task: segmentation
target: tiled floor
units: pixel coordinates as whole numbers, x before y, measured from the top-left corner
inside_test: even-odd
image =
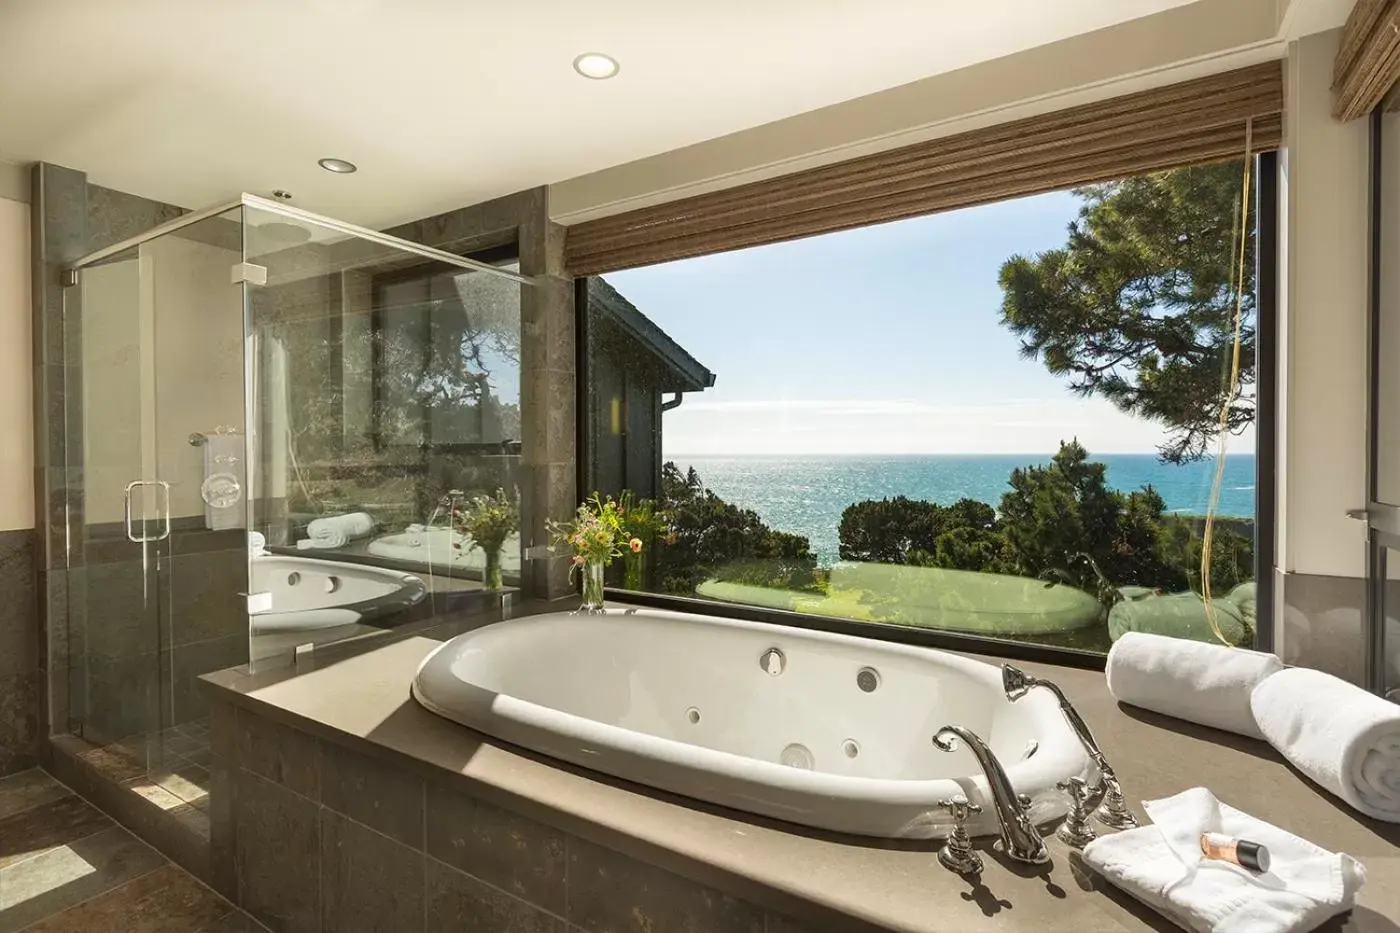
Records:
[[[265,933],[264,928],[45,773],[37,769],[0,779],[0,933],[116,933]]]
[[[207,841],[209,834],[209,823],[207,813],[210,781],[209,762],[209,733],[207,722],[201,720],[166,729],[158,733],[134,735],[106,745],[90,745],[76,755],[113,782],[144,798],[150,803],[165,811],[191,831]]]

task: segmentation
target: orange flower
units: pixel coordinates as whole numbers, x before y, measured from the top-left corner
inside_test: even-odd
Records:
[[[641,551],[643,546],[641,539],[633,537],[629,542],[629,546],[633,553],[637,553]]]

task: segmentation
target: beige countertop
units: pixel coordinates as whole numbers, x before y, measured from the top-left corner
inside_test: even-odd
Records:
[[[882,928],[901,931],[1166,931],[1178,929],[1163,917],[1109,887],[1052,837],[1052,865],[1013,869],[989,851],[991,839],[977,839],[986,867],[975,883],[946,871],[935,861],[939,843],[871,840],[838,836],[724,810],[553,762],[458,726],[419,707],[408,693],[417,664],[440,642],[418,636],[345,659],[323,659],[294,676],[286,669],[251,675],[228,670],[205,678],[237,695],[229,699],[331,740],[349,743],[441,776],[441,769],[460,775],[479,794],[530,817],[781,912],[839,930]],[[1108,695],[1102,673],[1024,663],[1025,670],[1060,683],[1089,723],[1133,802],[1167,796],[1193,786],[1206,785],[1223,801],[1333,850],[1348,852],[1364,864],[1369,875],[1355,911],[1326,925],[1323,930],[1400,933],[1400,826],[1368,820],[1302,778],[1266,744],[1120,706]]]

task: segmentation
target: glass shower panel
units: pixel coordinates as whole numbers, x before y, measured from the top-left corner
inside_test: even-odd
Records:
[[[70,637],[77,635],[69,681],[73,730],[95,745],[119,744],[128,764],[163,769],[191,747],[207,710],[197,684],[198,675],[247,661],[246,616],[240,594],[247,589],[243,509],[216,510],[205,502],[205,492],[219,473],[242,475],[244,419],[242,289],[230,276],[242,257],[237,210],[164,234],[108,261],[82,269],[65,295],[69,353],[73,355],[65,415],[70,433],[69,468],[79,467],[82,483],[69,486],[70,541],[69,570]]]
[[[520,585],[521,547],[518,532],[502,534],[501,588],[487,588],[484,550],[461,530],[474,498],[498,494],[518,510],[521,449],[521,288],[514,280],[453,266],[303,218],[249,206],[245,210],[245,253],[261,284],[250,284],[246,293],[250,368],[250,526],[264,537],[266,552],[250,556],[252,658],[284,657],[296,647],[360,638],[491,608]]]

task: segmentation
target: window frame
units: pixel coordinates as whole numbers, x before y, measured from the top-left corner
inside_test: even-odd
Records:
[[[1277,357],[1279,270],[1278,152],[1271,150],[1255,155],[1256,370],[1255,529],[1254,557],[1257,613],[1253,649],[1274,651],[1277,473],[1278,383]],[[880,622],[862,621],[690,597],[606,587],[605,597],[628,604],[870,638],[881,641],[1093,670],[1105,669],[1107,654],[965,633]],[[581,495],[594,488],[590,467],[594,452],[584,403],[590,388],[588,276],[575,277],[577,427],[576,432],[577,478]]]

